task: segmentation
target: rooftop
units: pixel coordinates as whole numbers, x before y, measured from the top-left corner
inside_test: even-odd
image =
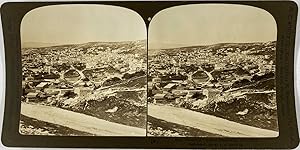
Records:
[[[31,98],[37,97],[38,93],[36,93],[30,92],[32,93],[28,93],[26,96],[26,97]]]
[[[171,88],[175,86],[177,84],[173,83],[171,83],[167,84],[164,88]]]
[[[167,95],[164,93],[160,94],[158,94],[154,95],[154,98],[157,99],[161,99],[165,97]]]
[[[43,87],[47,85],[49,83],[47,82],[42,82],[35,87]]]

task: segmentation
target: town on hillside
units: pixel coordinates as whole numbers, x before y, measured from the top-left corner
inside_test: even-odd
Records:
[[[182,108],[222,118],[242,124],[270,130],[278,132],[277,117],[276,91],[275,86],[275,65],[276,41],[261,43],[223,43],[205,46],[196,46],[154,50],[149,50],[148,67],[148,108],[156,106],[170,106],[178,108]],[[172,112],[166,112],[166,114],[154,115],[155,112],[149,111],[148,124],[148,134],[154,136],[221,136],[219,135],[213,135],[205,133],[194,128],[188,127],[184,123],[188,118],[180,118],[183,124],[178,124],[165,120],[164,116],[172,114]]]
[[[64,45],[35,48],[22,48],[22,103],[55,107],[92,116],[97,118],[124,125],[140,128],[145,128],[146,120],[146,88],[147,58],[146,43],[144,39],[140,41],[110,42],[93,42],[81,44]],[[21,114],[20,132],[23,134],[83,135],[94,134],[92,133],[84,133],[68,129],[69,132],[61,131],[63,127],[54,127],[49,122],[44,126],[41,119],[38,124],[29,116]]]

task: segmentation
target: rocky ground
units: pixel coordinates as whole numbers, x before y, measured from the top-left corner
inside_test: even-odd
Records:
[[[214,134],[199,130],[199,129],[194,128],[186,126],[173,123],[169,122],[159,119],[150,116],[149,115],[147,119],[148,121],[147,129],[148,135],[149,136],[159,136],[178,137],[184,137],[188,136],[193,137],[221,137],[221,135]]]
[[[145,106],[139,106],[135,105],[129,101],[123,99],[130,99],[130,97],[119,97],[117,96],[123,95],[127,95],[131,93],[133,97],[137,95],[137,93],[127,92],[119,92],[116,96],[106,97],[105,96],[102,100],[101,98],[94,100],[90,100],[86,102],[80,103],[76,105],[69,109],[73,111],[78,112],[97,117],[98,118],[113,122],[114,122],[136,127],[145,128],[146,113],[147,111]]]
[[[278,131],[277,117],[277,113],[276,104],[272,98],[275,94],[267,94],[261,93],[263,94],[246,94],[244,98],[234,98],[229,100],[225,102],[212,103],[203,108],[199,109],[198,111],[216,116],[233,121],[248,125],[271,130]]]
[[[82,101],[73,106],[66,109],[68,109],[73,111],[82,113],[96,117],[102,119],[109,121],[131,126],[143,128],[146,128],[146,122],[147,108],[145,98],[146,100],[146,88],[145,90],[146,77],[140,77],[142,78],[137,78],[129,81],[116,87],[106,89],[102,90],[97,90],[92,94],[88,97],[92,97],[89,99],[87,96],[86,101]]]
[[[20,134],[27,135],[39,135],[65,136],[74,136],[78,135],[87,136],[93,136],[93,134],[88,133],[80,131],[75,130],[70,128],[54,124],[45,122],[21,115],[20,120],[20,126],[19,130]]]

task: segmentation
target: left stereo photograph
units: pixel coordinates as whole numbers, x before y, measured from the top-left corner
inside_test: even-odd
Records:
[[[82,4],[78,5],[66,4],[40,7],[32,10],[25,15],[21,23],[20,32],[21,36],[22,76],[22,89],[21,112],[19,128],[20,134],[25,135],[73,136],[146,136],[147,98],[146,88],[147,56],[147,33],[145,23],[138,13],[129,9],[115,6]]]

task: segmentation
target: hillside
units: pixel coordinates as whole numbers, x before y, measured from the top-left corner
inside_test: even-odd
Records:
[[[223,43],[211,45],[182,47],[167,49],[155,49],[148,59],[148,96],[149,94],[148,102],[157,105],[162,104],[186,109],[211,115],[239,123],[269,130],[278,131],[278,126],[275,75],[276,49],[276,41],[268,42],[244,43]],[[183,123],[186,118],[182,118]]]

